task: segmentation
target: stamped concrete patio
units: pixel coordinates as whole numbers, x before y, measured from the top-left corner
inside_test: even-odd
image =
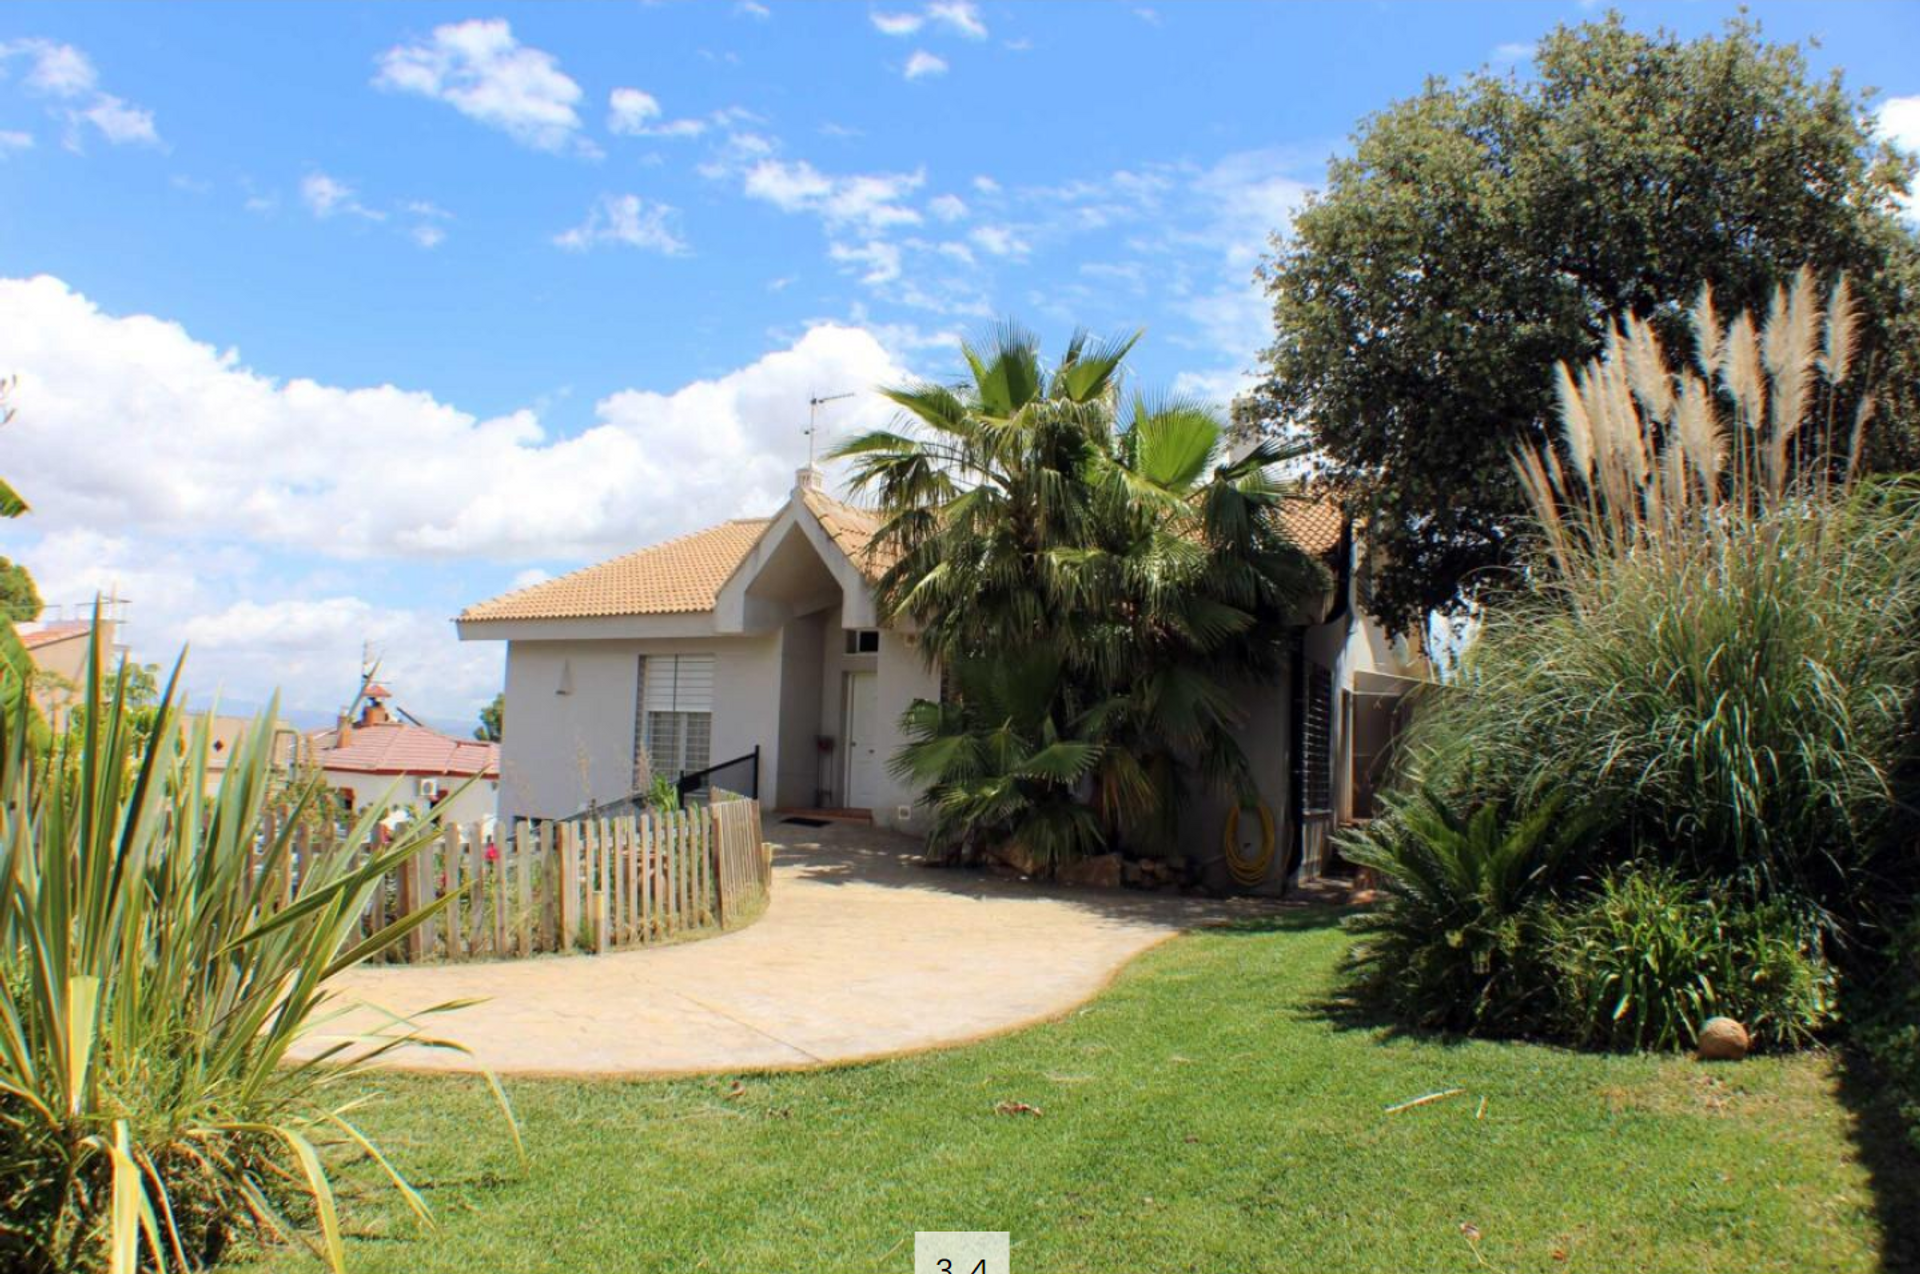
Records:
[[[918,842],[860,825],[837,824],[815,829],[771,820],[765,834],[777,844],[772,905],[759,923],[725,936],[656,949],[463,965],[362,967],[337,984],[347,997],[403,1014],[446,1001],[481,996],[485,1001],[431,1022],[435,1031],[472,1049],[473,1059],[445,1051],[405,1049],[395,1063],[422,1069],[472,1069],[477,1061],[502,1074],[646,1075],[793,1067],[844,1062],[963,1042],[1062,1014],[1100,991],[1128,959],[1185,928],[1258,913],[1275,905],[1247,900],[1219,901],[1123,891],[1057,889],[916,865]]]

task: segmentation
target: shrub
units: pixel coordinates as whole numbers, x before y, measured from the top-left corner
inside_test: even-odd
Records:
[[[237,1228],[306,1239],[338,1271],[344,1258],[328,1162],[342,1155],[370,1157],[423,1220],[426,1205],[348,1118],[354,1102],[337,1096],[374,1060],[407,1043],[433,1043],[408,1019],[372,1035],[315,1034],[333,1017],[329,979],[390,945],[433,913],[421,910],[363,938],[360,919],[388,873],[439,836],[433,819],[412,823],[379,852],[294,855],[295,830],[320,790],[310,783],[285,793],[274,780],[270,709],[233,750],[214,794],[206,794],[210,741],[204,724],[182,741],[172,683],[161,698],[153,731],[137,739],[126,670],[103,691],[96,644],[81,727],[52,740],[33,728],[25,696],[12,696],[0,730],[0,1205],[0,1267],[24,1274],[94,1268],[196,1268],[214,1260]],[[371,828],[371,815],[348,838],[361,845]],[[269,804],[292,804],[276,819]]]
[[[1386,903],[1355,925],[1367,937],[1360,956],[1363,992],[1402,1019],[1423,1026],[1497,1033],[1525,1031],[1548,1016],[1550,982],[1541,959],[1540,906],[1561,867],[1591,840],[1596,818],[1590,813],[1568,811],[1561,796],[1550,797],[1524,814],[1490,801],[1463,815],[1428,789],[1414,799],[1392,803],[1386,816],[1341,843],[1342,854],[1383,874]]]
[[[1884,853],[1891,786],[1920,672],[1920,536],[1908,483],[1853,484],[1848,462],[1872,408],[1861,394],[1859,415],[1834,418],[1853,358],[1852,308],[1843,282],[1822,309],[1804,272],[1758,328],[1745,315],[1722,327],[1706,294],[1693,310],[1694,358],[1677,371],[1648,324],[1632,318],[1612,335],[1606,355],[1577,374],[1562,368],[1564,446],[1522,451],[1519,470],[1535,511],[1541,550],[1516,596],[1487,615],[1464,660],[1460,691],[1443,697],[1416,727],[1411,747],[1429,781],[1462,790],[1470,767],[1477,794],[1529,805],[1568,788],[1608,810],[1611,844],[1623,852],[1652,852],[1690,878],[1734,881],[1748,897],[1812,900],[1832,934],[1844,934],[1877,899],[1911,893],[1913,855]]]
[[[1719,1014],[1741,1021],[1758,1047],[1795,1047],[1807,1045],[1834,1018],[1835,977],[1823,954],[1818,924],[1782,901],[1753,904],[1713,897],[1701,885],[1659,868],[1628,868],[1607,874],[1589,899],[1552,910],[1544,927],[1561,1029],[1572,1043],[1618,1049],[1671,1049],[1692,1046],[1704,1021]]]

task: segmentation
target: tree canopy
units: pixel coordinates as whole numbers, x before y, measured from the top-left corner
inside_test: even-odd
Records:
[[[31,621],[38,617],[43,607],[43,602],[34,580],[24,566],[0,555],[0,618],[15,622]]]
[[[499,742],[503,737],[504,713],[504,693],[498,693],[491,701],[480,709],[479,714],[480,725],[474,730],[474,739],[487,742]]]
[[[1764,308],[1773,286],[1806,264],[1824,278],[1844,271],[1855,283],[1865,379],[1880,386],[1868,461],[1910,467],[1920,455],[1920,247],[1897,202],[1916,165],[1873,137],[1867,95],[1810,74],[1802,48],[1763,42],[1758,24],[1736,19],[1719,35],[1686,42],[1667,32],[1639,33],[1615,16],[1555,31],[1539,43],[1530,80],[1481,72],[1454,86],[1440,80],[1362,124],[1351,156],[1332,161],[1327,186],[1300,214],[1264,269],[1276,326],[1261,385],[1235,407],[1242,427],[1310,442],[1323,473],[1364,520],[1374,553],[1370,608],[1403,631],[1498,585],[1517,556],[1523,504],[1510,460],[1515,446],[1543,439],[1554,411],[1553,367],[1597,355],[1613,315],[1639,315],[1668,337],[1680,334],[1687,305],[1706,284],[1725,312]]]

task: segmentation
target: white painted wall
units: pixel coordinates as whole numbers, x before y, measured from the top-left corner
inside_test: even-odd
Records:
[[[431,802],[421,794],[421,776],[409,775],[375,774],[360,771],[322,770],[323,777],[330,789],[353,792],[355,814],[377,802],[425,809]],[[498,797],[498,785],[494,780],[478,779],[443,803],[448,820],[460,823],[476,822],[494,814]],[[460,776],[435,777],[442,791],[452,792],[467,780]]]
[[[749,636],[659,639],[586,639],[508,642],[499,814],[503,819],[565,817],[591,804],[619,800],[634,791],[634,736],[640,655],[711,654],[715,657],[714,713],[711,757],[716,764],[761,747],[762,784],[778,773],[779,741],[777,737],[780,633]]]

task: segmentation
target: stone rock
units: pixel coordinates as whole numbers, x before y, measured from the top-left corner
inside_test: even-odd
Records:
[[[1025,877],[1040,875],[1043,866],[1039,859],[1019,841],[1010,841],[990,851],[993,859]]]
[[[1750,1039],[1745,1027],[1739,1022],[1727,1017],[1713,1017],[1702,1026],[1697,1045],[1697,1056],[1702,1060],[1742,1060],[1750,1049]]]
[[[1116,852],[1082,859],[1063,865],[1059,870],[1057,878],[1061,884],[1103,888],[1118,888],[1122,882],[1122,859]]]

